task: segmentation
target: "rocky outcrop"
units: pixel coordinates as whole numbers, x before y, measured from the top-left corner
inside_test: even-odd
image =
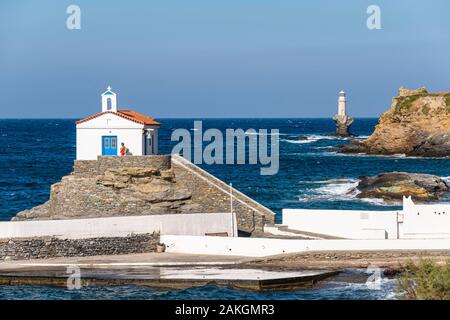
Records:
[[[411,196],[415,200],[421,201],[436,200],[448,193],[450,187],[440,177],[432,175],[400,172],[393,172],[389,173],[382,173],[376,176],[368,177],[360,177],[360,181],[356,189],[361,192],[357,196],[360,198],[378,198],[390,201],[394,201],[401,200],[405,196]]]
[[[39,206],[18,213],[12,220],[42,220],[141,215],[164,214],[229,212],[231,210],[229,186],[192,163],[179,156],[159,156],[101,157],[97,160],[87,161],[75,161],[74,170],[71,175],[63,177],[60,182],[54,184],[51,188],[49,201]],[[261,231],[265,223],[274,223],[275,214],[271,211],[233,188],[233,210],[236,214],[239,231],[250,232]],[[173,162],[172,158],[178,159]]]
[[[398,96],[394,98],[390,109],[386,112],[382,114],[373,134],[366,140],[362,141],[354,141],[349,144],[340,147],[340,151],[346,153],[354,153],[377,154],[387,155],[394,154],[404,154],[408,156],[433,157],[443,157],[450,156],[450,92],[438,93],[430,93],[424,88],[420,88],[415,90],[411,90],[401,87],[399,90]]]
[[[335,123],[336,127],[336,132],[335,136],[342,137],[346,137],[353,136],[349,133],[349,129],[352,124],[353,124],[354,120],[354,119],[346,115],[336,115],[332,118]]]
[[[74,174],[62,178],[62,180],[51,187],[50,199],[46,204],[18,213],[13,220],[67,219],[65,218],[136,215],[200,212],[201,207],[193,203],[191,199],[191,192],[176,182],[172,169],[162,171],[154,168],[126,167],[128,168],[111,168],[98,175],[86,176]]]

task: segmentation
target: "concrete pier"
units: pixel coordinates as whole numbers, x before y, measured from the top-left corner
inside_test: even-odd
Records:
[[[68,258],[6,262],[0,264],[0,285],[44,285],[67,286],[68,277],[72,275],[66,267],[80,267],[81,286],[98,285],[141,285],[155,288],[178,289],[211,284],[250,290],[290,290],[311,286],[323,279],[335,275],[337,271],[315,270],[276,271],[257,267],[245,267],[251,260],[241,257],[227,257],[169,254],[136,254],[138,255]]]

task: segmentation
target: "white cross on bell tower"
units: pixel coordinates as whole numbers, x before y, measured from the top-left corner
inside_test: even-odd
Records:
[[[117,97],[116,93],[113,92],[111,86],[108,86],[106,91],[102,94],[102,112],[110,111],[113,112],[117,112]]]

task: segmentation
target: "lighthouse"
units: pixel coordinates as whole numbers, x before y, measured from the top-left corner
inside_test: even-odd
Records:
[[[339,93],[338,102],[338,112],[333,118],[334,121],[336,125],[336,134],[337,136],[346,137],[351,135],[349,132],[349,128],[352,124],[353,123],[353,119],[347,115],[346,110],[346,96],[345,92],[341,90]]]

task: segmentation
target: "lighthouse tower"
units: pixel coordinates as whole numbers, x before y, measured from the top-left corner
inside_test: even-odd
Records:
[[[338,112],[333,118],[334,121],[336,125],[336,135],[344,137],[350,136],[349,129],[353,122],[353,119],[347,115],[346,110],[346,95],[344,91],[340,91],[339,93],[338,104]]]
[[[339,94],[338,103],[338,115],[345,116],[346,114],[346,97],[345,92],[341,90]]]

